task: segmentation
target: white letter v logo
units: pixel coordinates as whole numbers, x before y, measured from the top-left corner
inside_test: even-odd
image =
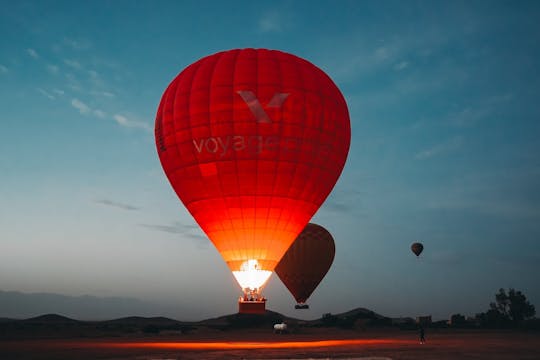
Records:
[[[246,90],[241,90],[237,92],[242,98],[245,102],[259,123],[271,123],[271,120],[265,111],[257,98],[252,91]],[[275,93],[271,100],[267,103],[266,107],[273,108],[281,108],[289,93]]]

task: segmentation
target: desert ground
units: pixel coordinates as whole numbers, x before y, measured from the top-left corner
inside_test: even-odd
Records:
[[[420,344],[416,332],[391,329],[363,330],[347,330],[331,328],[311,328],[285,334],[275,334],[270,329],[242,329],[223,331],[212,329],[205,329],[183,334],[179,333],[164,333],[153,335],[134,334],[127,336],[15,339],[0,339],[0,359],[181,359],[368,359],[372,360],[407,359],[540,359],[540,332],[442,329],[428,329],[425,344]]]

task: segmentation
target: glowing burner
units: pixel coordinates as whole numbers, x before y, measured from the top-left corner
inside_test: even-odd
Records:
[[[249,259],[243,263],[238,271],[233,271],[233,275],[234,275],[237,281],[243,290],[245,294],[249,295],[252,294],[259,294],[262,288],[268,280],[272,273],[272,271],[259,269],[259,265],[257,260],[253,259]]]

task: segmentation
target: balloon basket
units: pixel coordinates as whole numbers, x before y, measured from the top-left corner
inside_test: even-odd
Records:
[[[307,304],[296,304],[295,307],[295,309],[309,309],[309,305]]]
[[[237,311],[242,314],[265,314],[266,310],[265,308],[266,302],[266,300],[244,300],[242,299],[238,301],[239,310]]]

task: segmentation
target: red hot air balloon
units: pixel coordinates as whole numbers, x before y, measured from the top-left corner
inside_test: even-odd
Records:
[[[163,94],[156,116],[155,135],[158,155],[165,173],[178,196],[223,257],[242,289],[248,293],[258,293],[283,255],[332,190],[344,166],[350,143],[350,120],[345,100],[333,81],[321,70],[309,62],[293,55],[279,51],[262,49],[235,49],[204,57],[186,68],[173,80]]]
[[[277,275],[288,289],[298,303],[295,307],[298,309],[303,309],[308,308],[306,301],[322,280],[330,268],[335,255],[335,246],[333,238],[329,232],[322,226],[312,223],[308,223],[304,229],[298,236],[279,263],[275,269]]]

